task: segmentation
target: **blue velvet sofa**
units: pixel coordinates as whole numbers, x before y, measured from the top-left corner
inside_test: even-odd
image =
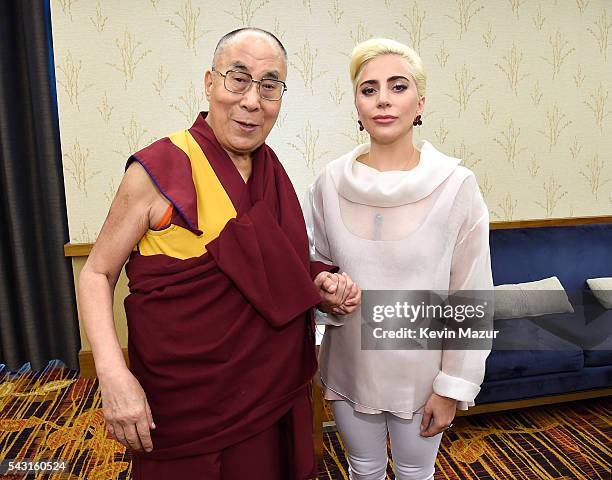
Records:
[[[522,319],[495,320],[495,328],[500,330],[499,336],[510,335],[536,336],[539,344],[546,345],[546,349],[528,350],[495,350],[495,342],[488,358],[484,382],[475,403],[479,405],[546,397],[553,399],[561,394],[584,392],[584,398],[610,393],[612,385],[612,310],[605,310],[593,296],[586,283],[587,278],[612,277],[612,217],[600,217],[596,220],[605,223],[506,228],[501,224],[490,232],[491,257],[494,285],[534,281],[553,276],[558,277],[566,291],[575,313],[553,314]]]

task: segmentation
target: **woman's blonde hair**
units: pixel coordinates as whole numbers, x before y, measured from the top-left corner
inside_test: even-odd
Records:
[[[350,77],[353,84],[354,92],[356,92],[358,79],[361,72],[366,62],[376,57],[387,54],[393,54],[398,55],[406,59],[410,65],[410,69],[415,81],[419,97],[425,96],[426,76],[420,56],[411,48],[395,40],[383,38],[373,38],[358,44],[353,50],[351,54],[350,69]]]

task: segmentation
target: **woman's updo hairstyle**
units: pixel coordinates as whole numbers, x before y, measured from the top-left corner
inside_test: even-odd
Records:
[[[420,56],[411,48],[395,40],[383,38],[374,38],[360,43],[354,48],[351,54],[350,67],[350,77],[353,84],[353,91],[356,92],[359,76],[365,64],[370,60],[381,55],[392,54],[399,55],[407,60],[416,85],[419,97],[425,96],[426,76]]]

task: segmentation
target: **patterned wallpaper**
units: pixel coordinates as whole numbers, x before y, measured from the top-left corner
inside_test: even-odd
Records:
[[[422,127],[416,129],[414,140],[425,139],[474,170],[494,220],[502,220],[612,214],[612,135],[604,135],[612,126],[612,2],[608,0],[292,0],[51,0],[55,60],[65,181],[71,242],[94,242],[122,175],[127,156],[156,139],[191,125],[198,111],[208,108],[201,83],[217,40],[225,33],[241,26],[253,25],[273,31],[284,43],[289,55],[288,89],[277,124],[268,140],[287,169],[300,197],[322,166],[366,139],[357,129],[348,69],[349,54],[356,43],[373,36],[389,36],[413,46],[421,54],[428,74],[427,102]]]

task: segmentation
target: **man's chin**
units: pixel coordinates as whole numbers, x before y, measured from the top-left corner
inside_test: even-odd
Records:
[[[235,142],[230,146],[229,150],[233,153],[239,155],[243,155],[251,153],[261,146],[265,141],[260,139],[259,141],[244,141],[240,142],[240,141]]]

